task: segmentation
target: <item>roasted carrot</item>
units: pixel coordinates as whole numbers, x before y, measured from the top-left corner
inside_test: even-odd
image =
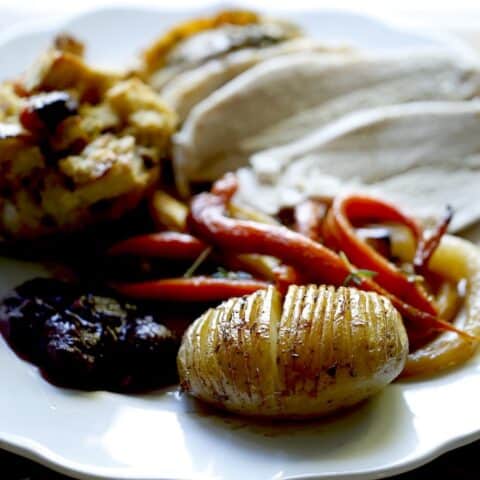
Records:
[[[223,300],[233,297],[246,295],[268,287],[269,283],[251,279],[241,279],[219,278],[202,276],[187,278],[172,278],[141,282],[131,283],[117,283],[112,285],[113,289],[128,297],[140,299],[159,300],[184,301],[194,302],[201,301],[216,301]]]
[[[111,255],[135,255],[149,257],[162,257],[176,259],[195,259],[208,247],[205,243],[188,234],[173,232],[160,232],[132,237],[114,244],[110,249],[108,253]]]
[[[309,281],[340,286],[348,276],[355,274],[355,269],[342,260],[335,252],[301,234],[292,231],[285,227],[272,225],[267,225],[256,222],[227,218],[227,206],[237,187],[236,175],[229,173],[214,184],[211,193],[202,193],[193,198],[187,224],[191,231],[200,238],[226,251],[246,253],[258,253],[275,256],[288,265],[292,266]],[[423,311],[401,299],[370,279],[360,278],[357,285],[360,289],[374,291],[388,297],[401,314],[423,331],[442,330],[451,330],[463,335],[467,335],[450,324],[439,319],[429,311]]]
[[[353,225],[368,222],[395,222],[405,225],[410,229],[417,240],[421,239],[422,231],[418,224],[411,218],[404,214],[394,206],[382,200],[360,195],[350,195],[336,198],[327,215],[323,231],[327,243],[334,243],[336,248],[344,252],[352,263],[357,267],[370,270],[376,272],[375,281],[386,290],[411,305],[433,315],[436,314],[436,308],[424,290],[415,282],[410,279],[392,263],[380,254],[364,240],[357,235]]]

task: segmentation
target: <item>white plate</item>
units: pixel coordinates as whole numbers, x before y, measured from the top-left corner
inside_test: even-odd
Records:
[[[0,339],[0,446],[31,458],[77,478],[164,479],[225,479],[229,480],[303,478],[377,478],[394,474],[419,466],[444,452],[480,437],[479,396],[480,356],[452,373],[422,382],[394,384],[364,406],[337,418],[307,423],[268,425],[255,423],[206,411],[193,401],[180,397],[174,389],[144,396],[126,396],[108,393],[82,393],[56,388],[44,381],[35,368],[21,360]],[[51,39],[55,30],[70,31],[88,42],[90,58],[100,64],[117,65],[132,60],[135,54],[164,28],[187,14],[160,10],[117,9],[97,11],[73,18],[61,25],[26,25],[0,36],[0,78],[18,74]],[[375,49],[419,48],[444,45],[444,40],[396,30],[371,19],[340,12],[320,12],[288,13],[289,18],[300,22],[319,39],[348,42]],[[0,259],[0,292],[41,271],[38,266]]]

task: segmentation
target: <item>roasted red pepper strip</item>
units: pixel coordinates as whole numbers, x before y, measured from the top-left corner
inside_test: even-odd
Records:
[[[160,257],[176,259],[196,259],[208,246],[203,242],[190,235],[176,232],[162,232],[158,233],[135,236],[119,242],[112,246],[108,253],[111,255],[135,255],[149,257]]]
[[[237,182],[234,174],[228,174],[214,184],[212,192],[199,194],[192,200],[188,223],[194,234],[223,249],[243,253],[259,253],[274,256],[297,269],[301,275],[311,281],[341,286],[347,277],[354,272],[335,252],[312,240],[285,227],[272,225],[267,225],[256,222],[232,219],[226,216],[227,204],[237,189]],[[467,335],[448,323],[440,320],[430,313],[424,312],[406,303],[390,293],[371,280],[360,278],[358,285],[360,289],[377,292],[388,297],[400,313],[424,331],[441,330],[451,330],[463,335]]]
[[[413,264],[416,272],[420,274],[424,273],[432,256],[439,244],[443,236],[447,231],[449,225],[453,217],[453,209],[449,206],[447,212],[443,219],[439,223],[434,230],[431,235],[428,236],[422,235],[419,240]]]
[[[128,297],[140,299],[157,300],[186,301],[218,301],[227,299],[231,297],[241,296],[253,293],[258,290],[267,288],[269,283],[251,279],[238,279],[218,278],[202,276],[187,278],[172,278],[133,283],[119,283],[111,285],[115,290]]]
[[[382,200],[360,195],[351,195],[336,198],[327,215],[323,230],[327,243],[334,243],[336,248],[344,252],[348,258],[356,267],[376,272],[375,281],[386,290],[411,305],[423,311],[433,315],[437,313],[434,305],[425,292],[418,284],[409,280],[406,275],[384,257],[377,252],[365,241],[356,235],[353,225],[368,222],[382,222],[389,221],[403,224],[409,228],[417,240],[421,237],[422,231],[415,221],[402,213],[395,207]]]

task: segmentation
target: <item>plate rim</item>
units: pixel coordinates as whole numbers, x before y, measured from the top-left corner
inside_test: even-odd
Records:
[[[194,5],[188,6],[188,16],[213,12],[224,9],[237,8],[251,8],[267,14],[286,14],[293,12],[309,15],[334,14],[373,23],[379,26],[384,26],[391,30],[408,35],[412,35],[425,40],[433,40],[438,43],[447,46],[469,58],[478,60],[479,56],[475,49],[460,38],[448,32],[433,28],[425,32],[415,28],[406,28],[396,24],[391,18],[385,19],[381,15],[365,14],[360,12],[338,8],[315,8],[310,6],[303,8],[295,9],[288,7],[270,5],[266,6],[258,6],[252,0],[230,1],[215,0],[204,5]],[[166,5],[154,5],[127,3],[116,6],[106,4],[95,7],[83,8],[72,14],[67,13],[47,18],[37,19],[33,18],[20,21],[0,31],[0,49],[6,43],[19,37],[40,33],[48,33],[67,25],[72,21],[81,19],[94,14],[100,14],[124,12],[147,12],[152,11],[159,12],[164,11],[170,14],[184,15],[185,8]]]
[[[171,480],[171,478],[145,475],[138,476],[124,475],[119,472],[113,476],[107,473],[103,474],[100,469],[86,471],[84,467],[57,455],[49,449],[41,446],[39,442],[31,441],[26,437],[7,434],[0,430],[0,447],[6,451],[36,462],[57,472],[79,480]],[[423,455],[403,462],[398,462],[389,467],[366,469],[361,471],[340,473],[332,472],[326,472],[322,474],[290,475],[292,476],[281,477],[285,480],[324,480],[329,477],[338,480],[367,480],[373,478],[385,478],[408,472],[425,465],[446,453],[474,442],[480,439],[480,430],[467,435],[455,437],[426,451]],[[175,476],[175,480],[195,480],[195,477],[188,478]]]
[[[112,476],[113,469],[87,466],[69,460],[46,447],[42,446],[40,442],[30,440],[27,436],[13,435],[0,428],[0,448],[8,452],[27,458],[55,471],[82,480],[92,479],[97,480],[170,480],[166,477],[150,476],[134,476],[117,472]],[[130,5],[116,6],[107,5],[91,8],[87,8],[70,15],[63,15],[52,18],[23,20],[0,31],[0,47],[17,38],[41,33],[50,34],[75,21],[91,15],[100,14],[115,14],[132,11],[141,12],[153,11],[157,12],[166,11],[171,14],[184,13],[184,9],[175,6],[171,7],[156,5]],[[383,478],[404,473],[427,464],[447,452],[461,447],[480,439],[480,429],[465,435],[457,435],[425,451],[422,455],[384,467],[367,469],[354,472],[311,474],[282,477],[286,480],[310,480],[330,478],[341,480],[363,480],[374,477]],[[301,9],[301,13],[324,14],[329,13],[352,17],[382,25],[397,32],[412,34],[450,46],[468,56],[479,58],[474,50],[460,39],[448,33],[432,30],[427,33],[411,29],[405,29],[380,17],[332,8],[312,8]],[[207,5],[189,6],[188,14],[204,13],[224,8],[253,7],[253,2],[214,2]],[[292,8],[272,7],[259,7],[262,11],[282,14],[293,10]],[[5,340],[1,339],[0,348],[6,348]]]

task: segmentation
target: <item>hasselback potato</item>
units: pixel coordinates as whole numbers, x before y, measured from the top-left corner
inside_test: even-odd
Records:
[[[353,288],[308,285],[290,287],[284,300],[274,286],[242,298],[233,298],[208,311],[193,323],[184,336],[177,360],[182,389],[200,399],[221,408],[245,415],[292,418],[320,416],[355,404],[377,392],[391,381],[401,372],[408,354],[408,340],[400,315],[393,307],[388,299],[374,293],[361,291]]]

